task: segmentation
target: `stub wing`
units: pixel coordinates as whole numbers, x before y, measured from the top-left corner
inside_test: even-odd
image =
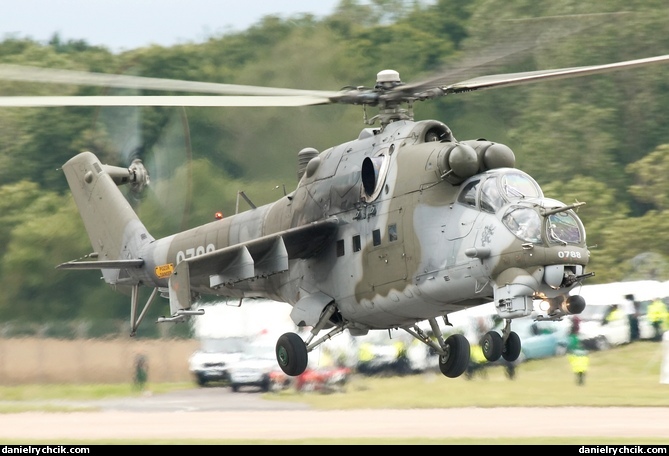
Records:
[[[308,258],[318,253],[326,243],[327,239],[335,233],[339,223],[335,217],[278,232],[187,259],[179,263],[169,280],[170,304],[172,314],[191,307],[190,294],[191,277],[208,277],[210,288],[216,288],[244,281],[268,276],[289,270],[289,260]]]
[[[236,281],[258,277],[265,277],[288,269],[288,260],[308,258],[318,252],[323,246],[326,239],[333,234],[338,225],[338,221],[335,217],[321,221],[316,222],[275,233],[234,245],[205,254],[186,259],[191,276],[220,274],[226,271],[232,272],[236,270],[238,275],[232,277]]]

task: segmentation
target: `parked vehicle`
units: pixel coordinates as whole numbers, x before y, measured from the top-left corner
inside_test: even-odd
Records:
[[[223,338],[202,338],[200,344],[200,348],[191,355],[189,359],[189,370],[193,375],[196,382],[199,386],[205,386],[211,382],[222,382],[226,385],[229,381],[229,365],[240,358],[245,346],[250,342],[246,337],[225,337]]]
[[[526,360],[544,358],[555,356],[561,356],[565,354],[567,350],[569,327],[559,322],[549,321],[534,321],[531,316],[513,321],[512,329],[519,335],[522,343],[521,355],[521,359]]]
[[[586,306],[582,313],[571,318],[579,318],[581,322],[580,331],[585,348],[592,350],[601,350],[631,342],[631,334],[629,321],[625,312],[621,312],[621,318],[607,319],[607,315],[613,305],[617,305],[621,310],[625,308],[626,296],[632,294],[639,305],[639,339],[648,339],[652,337],[652,329],[646,317],[648,305],[656,298],[666,298],[669,294],[669,288],[666,283],[650,280],[637,281],[619,282],[604,284],[587,285],[572,290],[571,294],[578,294],[585,298]]]
[[[412,343],[411,339],[398,332],[391,338],[386,332],[376,332],[367,335],[358,337],[356,341],[357,351],[357,362],[355,366],[357,372],[363,375],[374,376],[384,376],[407,375],[422,371],[429,367],[428,352],[429,348],[420,342]],[[436,354],[433,359],[437,359]]]
[[[326,393],[337,392],[342,392],[349,379],[351,372],[351,368],[344,366],[326,367],[308,368],[295,379],[295,390],[304,392],[315,391]]]
[[[238,360],[231,363],[227,366],[228,369],[229,381],[232,391],[237,392],[243,387],[253,387],[258,389],[263,392],[282,390],[289,387],[291,382],[290,378],[281,371],[276,361],[274,345],[252,343],[247,345]]]
[[[621,312],[617,318],[607,320],[607,315],[611,309],[611,305],[595,304],[586,305],[583,312],[575,317],[580,319],[580,337],[584,348],[591,350],[605,350],[615,346],[631,343],[630,328],[629,322],[625,314]]]

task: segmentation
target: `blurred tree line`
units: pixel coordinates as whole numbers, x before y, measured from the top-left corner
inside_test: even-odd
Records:
[[[216,210],[227,215],[246,208],[237,193],[243,190],[256,205],[269,203],[296,186],[297,152],[305,147],[324,149],[355,138],[362,127],[363,109],[357,106],[318,106],[298,108],[0,108],[0,308],[5,322],[63,328],[73,321],[128,321],[129,297],[115,292],[101,282],[98,271],[59,271],[55,265],[90,253],[91,248],[59,167],[81,150],[91,150],[109,164],[128,165],[133,157],[142,157],[152,173],[152,191],[132,202],[155,238],[212,220]],[[63,41],[57,34],[47,43],[9,35],[0,40],[0,63],[189,80],[304,89],[337,90],[345,86],[373,85],[377,70],[397,69],[406,83],[443,71],[454,82],[485,74],[598,64],[669,53],[669,35],[665,33],[669,10],[664,0],[556,0],[547,4],[518,0],[342,1],[330,16],[320,19],[305,14],[284,19],[269,15],[245,31],[212,36],[206,42],[141,48],[118,53],[80,41]],[[597,273],[588,283],[641,279],[669,280],[669,126],[665,121],[669,106],[669,83],[666,64],[607,74],[471,93],[415,104],[415,120],[434,118],[449,124],[458,139],[486,138],[509,145],[515,151],[517,166],[533,175],[547,194],[566,203],[587,202],[578,212],[586,225],[592,257],[589,269]],[[99,95],[120,93],[107,88],[0,81],[0,95]],[[159,334],[150,319],[168,312],[167,304],[156,303],[137,334]]]

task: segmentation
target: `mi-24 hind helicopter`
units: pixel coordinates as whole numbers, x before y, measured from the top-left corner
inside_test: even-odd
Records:
[[[169,298],[170,315],[161,321],[181,321],[204,312],[197,306],[200,295],[214,295],[233,298],[261,297],[292,304],[290,316],[298,327],[312,327],[306,339],[291,331],[279,337],[276,346],[277,362],[285,373],[294,377],[306,370],[309,351],[347,329],[353,337],[378,329],[402,329],[438,352],[440,370],[446,377],[459,377],[469,364],[470,346],[464,335],[454,334],[444,338],[437,320],[455,311],[491,302],[505,323],[502,333],[490,331],[482,339],[483,352],[488,361],[518,359],[522,343],[512,328],[512,320],[532,314],[535,300],[547,301],[546,319],[581,313],[586,304],[581,296],[569,296],[570,289],[594,273],[586,271],[589,260],[585,229],[575,210],[581,203],[568,205],[545,196],[534,178],[515,167],[515,155],[508,146],[488,140],[458,140],[446,124],[436,120],[414,121],[412,113],[413,103],[452,94],[548,80],[581,76],[668,62],[669,55],[610,64],[480,77],[444,86],[435,80],[417,84],[404,84],[395,70],[380,71],[374,88],[360,87],[333,92],[255,87],[3,66],[0,77],[33,81],[216,93],[208,96],[1,97],[0,106],[299,106],[340,103],[379,107],[379,114],[367,122],[381,126],[364,128],[356,139],[321,152],[305,147],[297,156],[299,182],[295,189],[277,201],[160,239],[153,239],[117,186],[125,183],[140,189],[149,183],[148,174],[139,160],[126,168],[103,164],[91,151],[78,154],[62,166],[93,248],[87,260],[59,264],[60,269],[100,269],[108,285],[131,288],[131,324],[133,333],[157,295]],[[137,317],[140,286],[154,289]],[[428,321],[434,339],[418,323]]]

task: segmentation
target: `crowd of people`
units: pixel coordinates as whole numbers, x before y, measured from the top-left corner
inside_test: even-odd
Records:
[[[606,324],[619,319],[627,318],[629,325],[629,338],[630,342],[638,341],[641,337],[640,324],[640,304],[635,298],[635,294],[627,294],[622,309],[616,304],[611,305],[606,315],[602,324]],[[665,331],[669,330],[669,309],[664,301],[658,297],[653,300],[648,306],[646,310],[646,318],[652,329],[652,334],[650,339],[654,341],[660,341]]]
[[[603,326],[616,320],[626,318],[629,324],[629,337],[630,343],[641,339],[640,322],[640,315],[641,311],[640,304],[635,298],[634,294],[626,294],[625,303],[622,309],[616,304],[611,305],[602,322]],[[584,385],[585,377],[589,364],[589,357],[580,337],[580,321],[577,315],[572,320],[572,325],[569,336],[568,353],[569,360],[572,370],[576,376],[577,385]],[[653,331],[650,341],[661,341],[665,331],[669,330],[669,309],[666,303],[659,296],[649,304],[646,310],[646,317]]]

